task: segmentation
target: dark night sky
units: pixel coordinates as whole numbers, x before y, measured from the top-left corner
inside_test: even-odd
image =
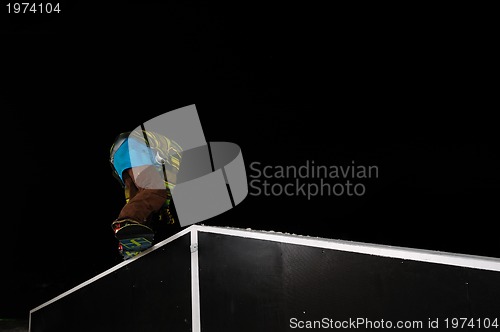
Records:
[[[492,230],[497,218],[499,179],[498,145],[494,139],[498,128],[492,116],[498,105],[489,79],[499,76],[490,38],[491,27],[488,18],[465,8],[386,8],[357,6],[324,8],[288,5],[284,6],[194,4],[187,2],[163,4],[148,1],[143,4],[96,8],[88,4],[67,4],[65,12],[55,18],[2,15],[2,64],[0,108],[5,116],[4,153],[4,214],[2,238],[8,242],[2,273],[0,317],[28,317],[29,310],[118,263],[115,242],[110,227],[123,202],[122,190],[111,174],[108,159],[109,148],[115,136],[167,111],[196,103],[207,141],[230,141],[240,145],[247,168],[255,160],[265,165],[303,165],[307,160],[324,165],[351,164],[379,166],[379,178],[366,181],[366,194],[360,197],[279,197],[249,196],[235,209],[206,221],[204,225],[220,225],[278,231],[315,236],[496,257],[500,257],[497,234]]]

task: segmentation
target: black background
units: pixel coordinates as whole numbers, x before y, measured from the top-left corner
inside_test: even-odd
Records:
[[[367,193],[361,197],[280,197],[248,196],[238,207],[203,224],[270,230],[306,235],[426,249],[500,258],[496,227],[499,183],[495,83],[499,74],[490,8],[381,5],[321,6],[304,4],[226,4],[148,1],[112,5],[61,2],[62,14],[8,14],[2,2],[1,37],[2,52],[0,106],[4,119],[2,166],[3,205],[2,238],[6,250],[3,261],[0,317],[27,318],[29,310],[118,263],[116,243],[109,226],[124,202],[121,188],[112,176],[108,160],[109,146],[120,132],[127,131],[156,116],[186,105],[196,104],[207,141],[227,141],[239,144],[246,166],[255,161],[270,165],[301,165],[307,160],[326,165],[356,164],[379,166],[379,178],[366,181]]]

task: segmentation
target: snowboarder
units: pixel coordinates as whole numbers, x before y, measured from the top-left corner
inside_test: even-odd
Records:
[[[155,220],[166,220],[171,224],[175,223],[175,212],[173,205],[171,193],[175,186],[177,173],[180,166],[182,149],[177,143],[163,135],[150,131],[137,130],[130,132],[124,132],[117,136],[110,149],[110,161],[114,176],[120,182],[125,194],[125,202],[116,219],[112,222],[111,226],[119,243],[119,251],[123,259],[127,259],[150,247],[153,241],[155,232],[153,225]]]

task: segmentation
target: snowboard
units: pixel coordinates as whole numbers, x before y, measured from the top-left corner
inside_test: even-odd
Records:
[[[119,228],[115,229],[115,236],[119,243],[119,251],[122,256],[124,260],[126,260],[135,256],[141,252],[149,248],[153,245],[154,237],[155,234],[152,228],[142,224],[124,221]]]

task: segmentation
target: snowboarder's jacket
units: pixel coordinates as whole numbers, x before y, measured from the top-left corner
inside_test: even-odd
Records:
[[[170,172],[177,173],[180,166],[182,150],[180,146],[174,141],[163,135],[150,131],[136,131],[130,132],[125,132],[120,134],[115,140],[110,150],[110,162],[114,175],[123,187],[123,171],[133,167],[148,165],[153,165],[163,172]],[[174,182],[165,180],[165,184],[171,189],[175,186]]]

